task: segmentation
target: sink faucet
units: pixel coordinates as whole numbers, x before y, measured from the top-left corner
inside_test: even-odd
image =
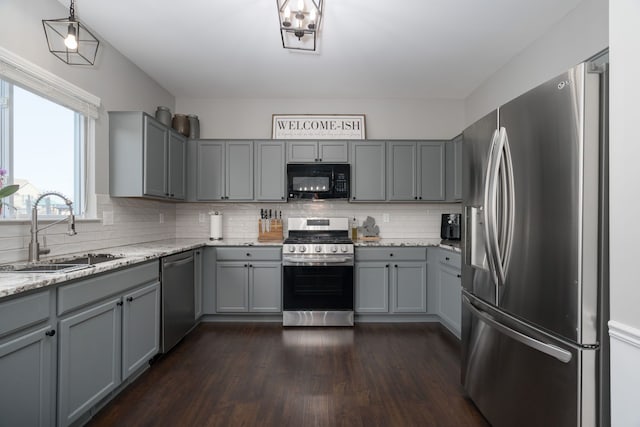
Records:
[[[32,208],[31,223],[31,227],[30,231],[31,235],[31,240],[29,246],[29,262],[39,261],[39,256],[42,254],[48,254],[51,249],[40,249],[40,246],[38,242],[38,232],[48,228],[65,220],[65,218],[54,222],[38,229],[38,217],[37,208],[40,201],[47,196],[57,196],[63,199],[69,210],[68,223],[68,229],[67,233],[71,236],[77,234],[75,230],[75,217],[73,213],[72,201],[60,193],[56,192],[47,192],[41,194],[34,203]]]

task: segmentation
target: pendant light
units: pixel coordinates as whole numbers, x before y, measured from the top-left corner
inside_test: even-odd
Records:
[[[317,42],[317,32],[319,28],[322,15],[323,0],[297,0],[296,5],[290,0],[276,0],[280,25],[280,30],[283,48],[297,50],[315,51]]]
[[[70,65],[94,65],[97,54],[99,44],[99,40],[75,17],[75,1],[71,0],[70,5],[70,14],[68,18],[64,18],[48,20],[42,20],[43,25],[48,46],[50,52],[64,62]]]

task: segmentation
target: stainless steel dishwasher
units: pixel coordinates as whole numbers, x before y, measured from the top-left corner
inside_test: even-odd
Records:
[[[194,283],[194,256],[192,250],[162,258],[161,276],[162,282],[162,352],[166,353],[182,339],[195,324]]]

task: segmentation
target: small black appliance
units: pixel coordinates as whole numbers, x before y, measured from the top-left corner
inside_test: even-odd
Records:
[[[449,214],[442,214],[441,225],[441,239],[446,240],[461,240],[461,229],[460,225],[461,219],[461,214],[457,213],[453,213]]]

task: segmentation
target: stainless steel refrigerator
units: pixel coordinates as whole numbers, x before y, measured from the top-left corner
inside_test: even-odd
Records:
[[[587,61],[507,103],[463,131],[463,216],[462,382],[467,394],[493,426],[585,426],[608,425],[608,351],[605,324],[608,317],[607,138],[607,65]]]

